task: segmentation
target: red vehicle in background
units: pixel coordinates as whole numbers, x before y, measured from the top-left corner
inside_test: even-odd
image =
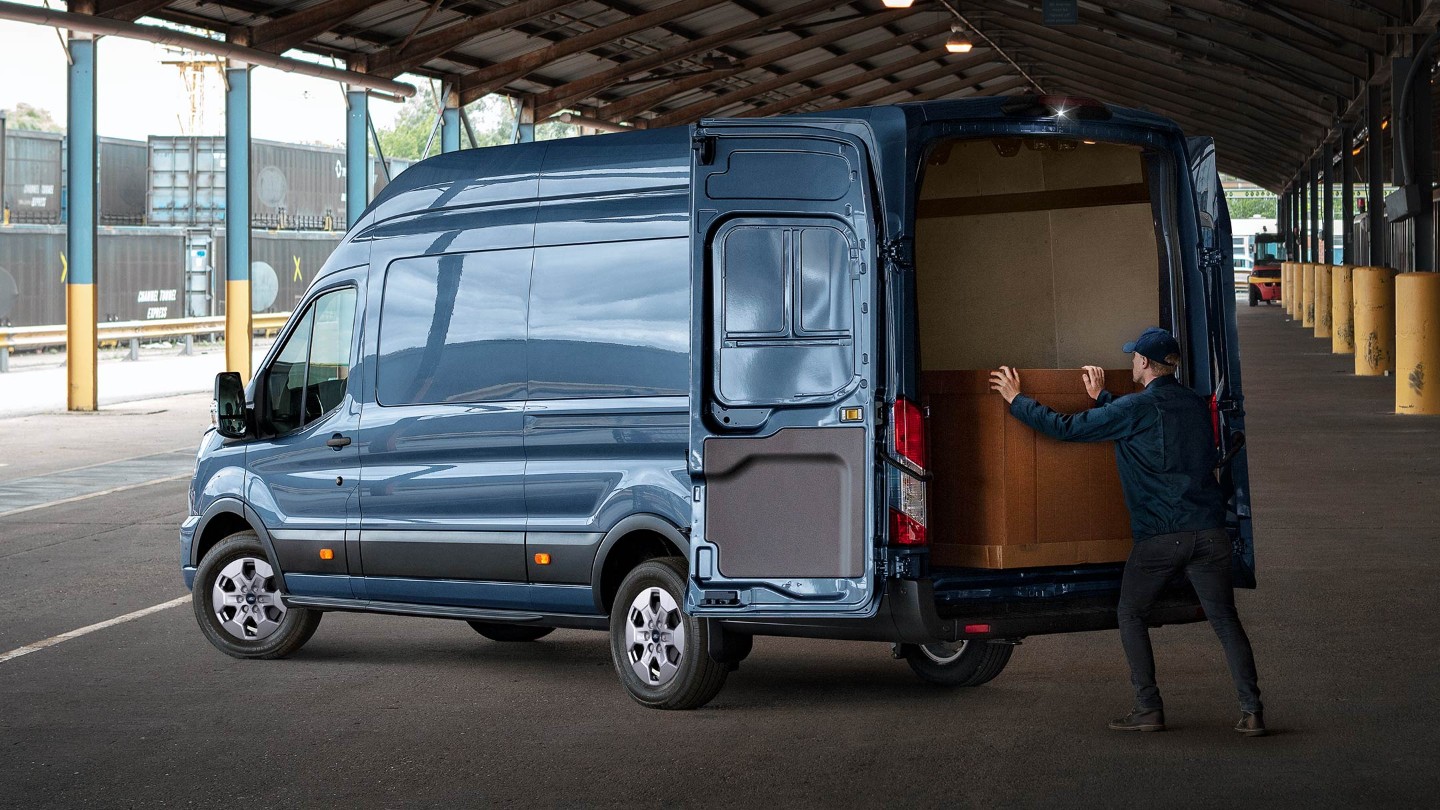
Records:
[[[1256,235],[1252,250],[1253,258],[1253,270],[1247,280],[1249,305],[1253,307],[1262,302],[1271,303],[1280,301],[1282,295],[1281,262],[1288,260],[1283,239],[1279,234],[1262,233]]]

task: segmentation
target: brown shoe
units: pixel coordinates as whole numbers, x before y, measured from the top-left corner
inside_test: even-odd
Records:
[[[1241,718],[1234,728],[1236,732],[1248,737],[1255,737],[1264,736],[1268,733],[1264,723],[1262,712],[1254,712],[1242,711]]]
[[[1156,732],[1165,730],[1163,710],[1159,709],[1140,709],[1136,708],[1126,717],[1111,721],[1108,725],[1109,729],[1119,731]]]

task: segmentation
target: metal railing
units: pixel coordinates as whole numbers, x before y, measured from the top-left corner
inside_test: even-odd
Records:
[[[225,330],[225,316],[210,316],[166,320],[109,322],[97,324],[97,344],[129,342],[130,352],[129,359],[138,359],[139,342],[167,338],[181,338],[185,340],[184,353],[191,354],[193,337],[198,335],[223,334]],[[14,350],[40,349],[67,345],[66,325],[56,325],[21,327],[0,327],[0,373],[8,372],[10,353]],[[254,332],[267,334],[279,330],[292,314],[286,313],[257,313],[252,316],[252,328]]]

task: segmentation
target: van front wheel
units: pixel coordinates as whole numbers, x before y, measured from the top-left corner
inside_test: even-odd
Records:
[[[621,683],[633,699],[648,708],[682,710],[698,708],[709,702],[723,687],[729,667],[713,660],[708,653],[708,623],[685,614],[682,610],[686,589],[686,562],[680,557],[666,557],[647,560],[629,573],[620,586],[610,614],[611,658]]]
[[[316,631],[322,612],[286,605],[283,598],[281,578],[271,565],[257,535],[252,531],[243,531],[222,540],[200,562],[193,585],[192,604],[197,621],[206,638],[218,649],[230,656],[243,659],[272,659],[286,656],[302,647]]]
[[[982,685],[999,675],[1011,657],[1014,645],[1007,643],[993,643],[980,640],[963,640],[955,642],[926,645],[903,644],[901,652],[914,673],[923,680],[937,685],[970,687]]]

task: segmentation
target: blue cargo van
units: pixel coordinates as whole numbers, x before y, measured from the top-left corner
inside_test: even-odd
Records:
[[[930,544],[963,485],[933,471],[922,377],[928,369],[1067,368],[1117,359],[1121,342],[1155,322],[1174,330],[1183,345],[1182,381],[1213,401],[1238,583],[1254,585],[1228,218],[1209,139],[1186,139],[1170,120],[1083,99],[1029,96],[911,104],[769,119],[706,120],[695,126],[461,151],[419,162],[385,188],[331,256],[247,386],[229,372],[216,379],[217,427],[203,438],[181,537],[181,566],[203,634],[236,658],[279,658],[302,647],[327,611],[361,611],[464,620],[489,640],[529,643],[560,627],[608,631],[617,676],[633,699],[651,708],[695,708],[713,698],[759,634],[885,641],[925,680],[972,687],[996,677],[1025,635],[1114,628],[1120,562],[994,569],[938,563]],[[1150,618],[1155,624],[1202,620],[1196,599],[1182,582]]]

